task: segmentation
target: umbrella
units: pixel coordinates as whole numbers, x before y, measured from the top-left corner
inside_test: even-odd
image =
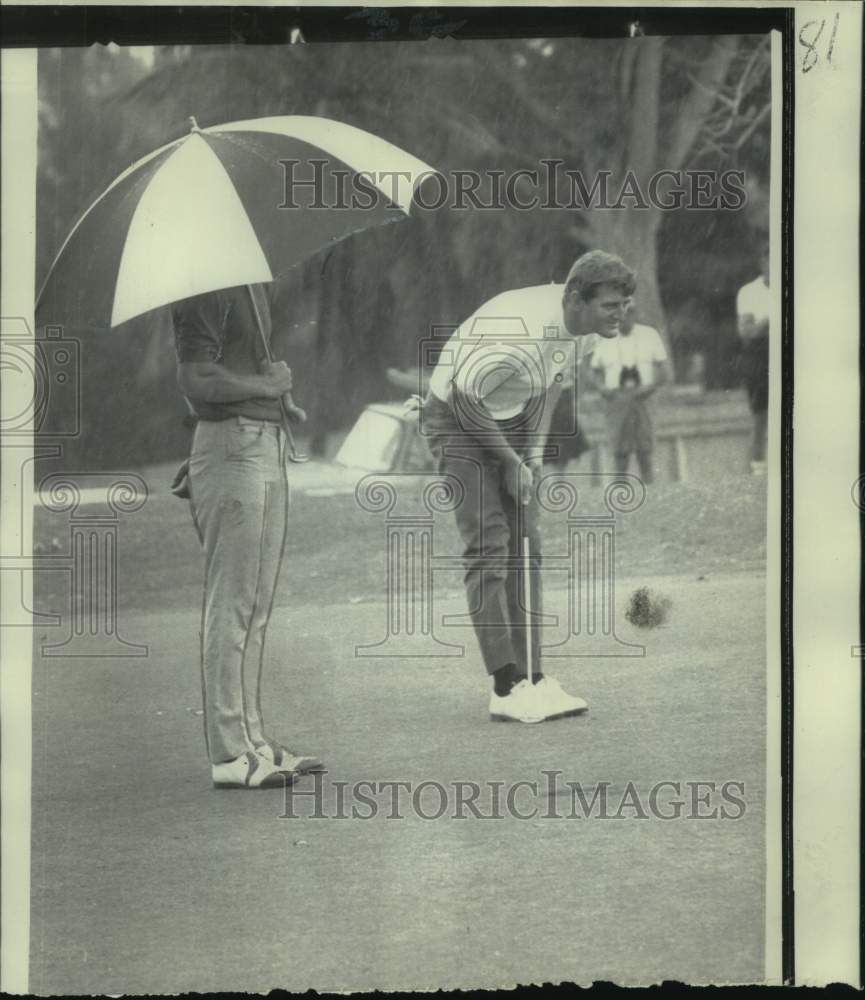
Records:
[[[146,312],[187,297],[224,288],[272,281],[315,252],[364,229],[406,218],[416,187],[433,168],[397,147],[358,128],[317,116],[281,116],[240,121],[201,129],[192,117],[190,132],[137,161],[112,182],[76,223],[53,262],[36,302],[41,322],[110,329]],[[283,421],[293,458],[299,459],[287,421],[291,398],[283,402]],[[253,299],[266,361],[272,362],[270,349]]]

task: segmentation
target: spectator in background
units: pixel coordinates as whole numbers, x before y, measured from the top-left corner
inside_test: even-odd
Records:
[[[654,439],[649,400],[658,387],[670,381],[666,349],[656,328],[635,322],[634,306],[631,301],[621,325],[620,336],[597,343],[590,362],[592,372],[606,407],[608,443],[613,453],[616,472],[627,472],[630,454],[635,453],[643,481],[650,484],[653,479],[652,455]]]
[[[740,289],[737,295],[737,330],[742,343],[742,362],[744,373],[744,383],[753,417],[753,431],[750,453],[750,466],[752,474],[764,475],[766,471],[766,446],[769,376],[769,322],[770,300],[768,277],[768,245],[762,248],[760,259],[760,275]]]

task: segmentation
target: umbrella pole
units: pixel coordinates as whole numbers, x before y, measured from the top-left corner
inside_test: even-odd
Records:
[[[524,595],[526,662],[527,678],[530,685],[532,685],[534,672],[533,659],[532,629],[531,586],[530,555],[530,542],[527,533],[523,538],[523,583]]]
[[[290,426],[290,421],[285,399],[291,395],[287,393],[279,398],[279,402],[282,424],[288,445],[288,455],[291,462],[302,463],[308,461],[308,456],[299,452]],[[269,365],[273,363],[273,359],[268,339],[265,333],[262,318],[250,284],[246,286],[266,359]]]

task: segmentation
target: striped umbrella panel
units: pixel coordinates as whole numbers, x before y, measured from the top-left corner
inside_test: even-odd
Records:
[[[351,164],[295,135],[225,126],[190,134],[129,169],[94,203],[70,235],[49,275],[38,302],[39,322],[101,327],[115,326],[152,309],[202,292],[271,280],[318,251],[365,229],[404,218],[407,211],[386,193],[395,186],[376,188]],[[402,153],[412,167],[421,163]],[[394,171],[406,165],[392,160]]]

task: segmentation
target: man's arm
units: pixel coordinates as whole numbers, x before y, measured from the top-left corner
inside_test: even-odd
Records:
[[[482,399],[473,393],[466,393],[454,383],[452,387],[452,406],[462,429],[476,440],[480,448],[495,456],[502,463],[506,488],[511,496],[523,504],[528,504],[531,500],[534,484],[534,477],[529,464],[525,463],[511,446]]]
[[[541,469],[554,413],[561,396],[563,389],[562,383],[553,382],[546,392],[543,402],[543,408],[536,435],[536,440],[529,446],[527,460],[534,470],[539,472]]]
[[[638,396],[645,398],[651,396],[657,389],[670,383],[672,378],[668,360],[654,360],[653,365],[654,372],[652,385],[640,387],[637,391]]]
[[[473,393],[464,391],[455,382],[452,387],[452,406],[460,426],[464,431],[474,437],[480,447],[488,451],[507,466],[512,467],[519,465],[520,458],[508,442],[498,423],[492,416],[483,400]]]
[[[289,393],[292,385],[291,372],[284,362],[268,364],[264,361],[258,375],[239,375],[218,362],[223,352],[225,324],[232,304],[226,293],[217,291],[196,296],[176,303],[172,310],[177,356],[177,380],[182,392],[191,402],[214,403],[229,403],[252,399],[277,399]],[[290,414],[293,406],[290,395],[285,398]]]
[[[474,437],[482,447],[508,466],[518,465],[520,460],[491,414],[483,397],[512,377],[515,370],[502,358],[503,350],[497,350],[496,355],[487,362],[475,360],[477,356],[473,351],[456,372],[452,382],[451,405],[462,429]]]
[[[291,371],[283,361],[272,363],[264,374],[244,375],[234,373],[215,361],[197,361],[178,363],[177,379],[180,389],[192,402],[213,403],[227,403],[256,398],[278,399],[293,388]]]
[[[737,331],[741,340],[746,343],[755,340],[762,336],[768,336],[769,328],[768,316],[759,320],[754,310],[755,296],[754,283],[741,288],[736,298]],[[761,306],[762,304],[762,296],[758,296]]]

